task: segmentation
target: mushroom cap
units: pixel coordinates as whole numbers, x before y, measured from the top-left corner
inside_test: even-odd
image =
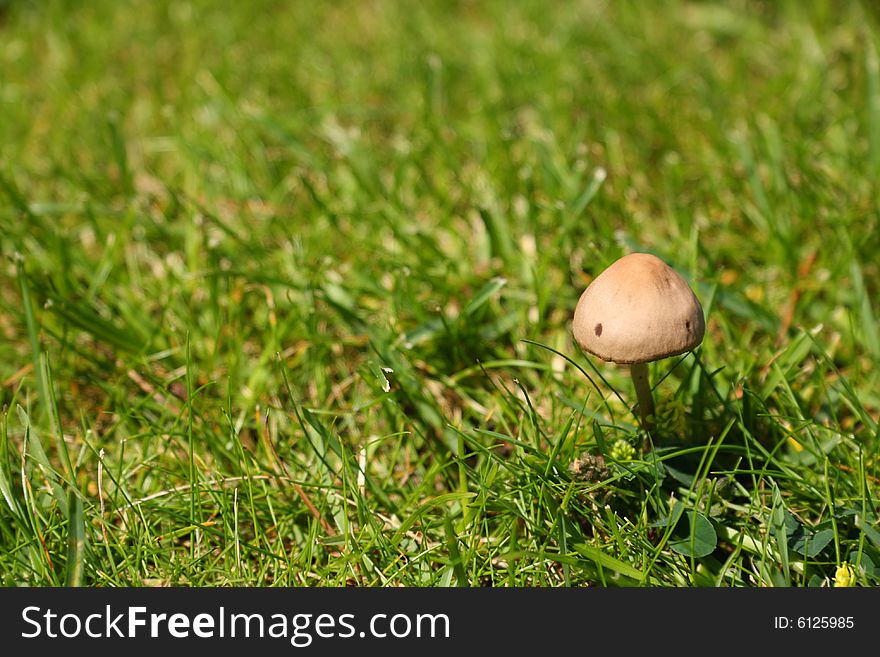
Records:
[[[583,349],[604,360],[624,364],[642,363],[680,354],[694,349],[703,339],[705,323],[701,305],[684,278],[656,256],[644,253],[632,253],[617,260],[594,279],[581,296],[574,313],[572,330],[576,340]]]

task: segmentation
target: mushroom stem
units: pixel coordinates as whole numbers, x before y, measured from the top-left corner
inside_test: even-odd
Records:
[[[638,401],[638,407],[641,418],[643,429],[649,433],[653,431],[653,417],[655,410],[649,378],[649,371],[647,363],[635,363],[630,366],[631,375],[635,388]]]

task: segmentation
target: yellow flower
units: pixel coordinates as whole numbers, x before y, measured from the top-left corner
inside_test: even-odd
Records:
[[[657,435],[672,439],[681,438],[685,436],[687,429],[686,410],[684,404],[676,399],[669,399],[667,400],[662,400],[656,405],[655,412],[652,418]]]
[[[615,441],[609,449],[609,455],[611,459],[618,461],[631,461],[635,456],[635,450],[633,446],[624,439],[621,438]]]
[[[848,564],[843,564],[836,569],[834,580],[834,587],[850,587],[854,586],[855,573],[852,567]]]

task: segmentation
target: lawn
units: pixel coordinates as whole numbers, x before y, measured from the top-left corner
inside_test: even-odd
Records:
[[[872,3],[561,1],[360,2],[4,1],[0,13],[0,584],[115,586],[703,586],[726,587],[880,585],[880,221],[880,13]],[[702,303],[707,328],[700,348],[649,366],[659,413],[653,433],[641,431],[628,370],[583,353],[572,338],[571,319],[580,294],[608,265],[629,252],[653,252],[687,279]]]

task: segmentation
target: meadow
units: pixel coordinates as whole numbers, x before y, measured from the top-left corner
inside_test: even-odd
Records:
[[[383,2],[32,1],[0,1],[0,584],[7,586],[641,586],[660,587],[877,586],[880,582],[880,302],[880,226],[880,13],[871,2],[570,0]],[[655,253],[688,280],[703,305],[707,333],[697,350],[651,364],[658,428],[648,437],[640,430],[629,372],[581,352],[571,336],[572,313],[582,291],[604,268],[630,251]]]

